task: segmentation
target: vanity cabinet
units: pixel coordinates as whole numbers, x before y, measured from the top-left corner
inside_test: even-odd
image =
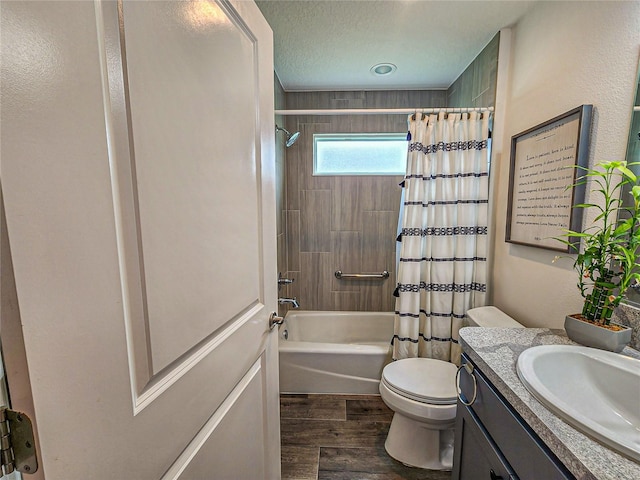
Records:
[[[455,444],[452,480],[575,480],[575,478],[512,408],[467,355],[463,354],[461,363],[469,365],[459,371],[459,384],[462,398],[469,406],[465,405],[458,398],[455,432]]]

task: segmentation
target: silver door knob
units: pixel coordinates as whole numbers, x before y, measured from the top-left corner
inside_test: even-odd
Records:
[[[282,324],[284,320],[284,317],[277,316],[277,312],[272,312],[269,318],[269,327],[271,330],[275,327]]]

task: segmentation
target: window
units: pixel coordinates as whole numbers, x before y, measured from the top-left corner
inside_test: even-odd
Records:
[[[314,134],[314,175],[404,175],[406,167],[407,147],[406,134]]]

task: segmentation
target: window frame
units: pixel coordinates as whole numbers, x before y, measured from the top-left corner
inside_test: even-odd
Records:
[[[406,152],[403,158],[403,170],[400,172],[383,172],[367,171],[365,172],[351,171],[338,172],[334,171],[318,171],[318,164],[317,147],[319,142],[331,140],[348,142],[353,141],[403,141],[406,145],[406,133],[318,133],[313,135],[313,176],[403,176],[406,172]]]

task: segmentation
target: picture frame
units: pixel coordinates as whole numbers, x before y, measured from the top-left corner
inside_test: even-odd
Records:
[[[586,185],[575,185],[577,178],[581,175],[578,167],[588,167],[592,111],[593,105],[582,105],[513,136],[511,140],[511,150],[507,217],[505,242],[569,253],[574,249],[556,240],[568,230],[582,232],[582,209],[573,207],[584,202]],[[573,237],[568,240],[573,244],[579,243],[579,238]]]

